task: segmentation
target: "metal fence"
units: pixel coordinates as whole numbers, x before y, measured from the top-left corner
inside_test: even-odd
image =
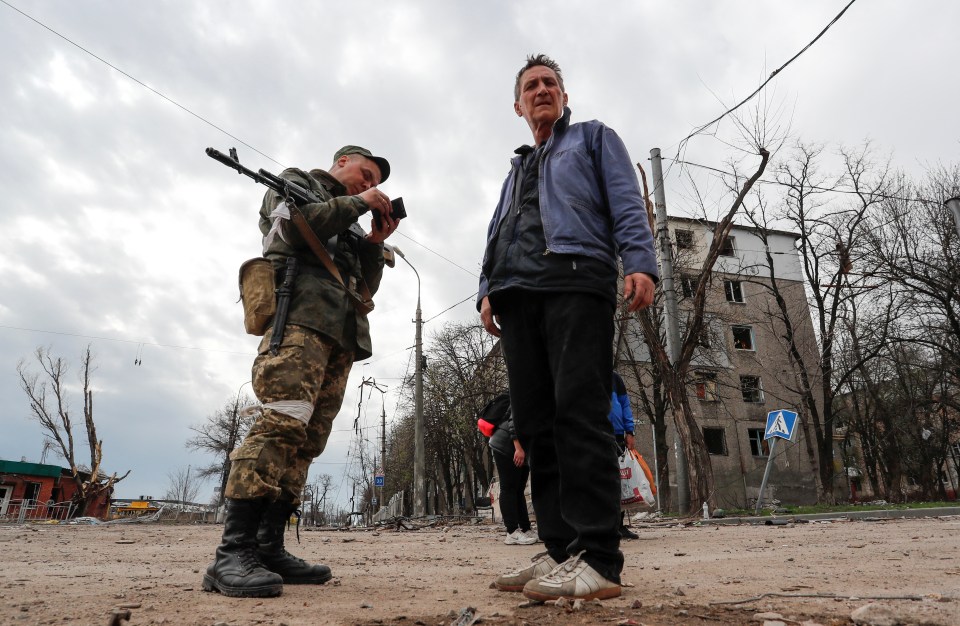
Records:
[[[0,523],[7,523],[22,524],[27,522],[44,521],[64,521],[71,518],[76,506],[73,502],[65,502],[49,504],[30,499],[25,500],[10,500],[0,516]]]
[[[391,498],[386,506],[382,506],[379,510],[373,517],[373,522],[382,522],[403,515],[403,492],[396,492]]]

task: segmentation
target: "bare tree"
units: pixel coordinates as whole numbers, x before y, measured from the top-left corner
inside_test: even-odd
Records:
[[[191,476],[191,468],[189,465],[186,469],[182,468],[168,472],[168,485],[164,499],[169,500],[175,500],[183,504],[194,503],[205,480],[195,471]]]
[[[758,143],[755,147],[760,158],[756,171],[735,188],[736,195],[726,212],[715,225],[713,235],[705,254],[689,307],[685,309],[686,322],[677,360],[672,363],[658,328],[653,321],[654,312],[648,309],[637,313],[637,318],[663,383],[680,440],[687,458],[689,493],[688,510],[695,511],[712,496],[714,485],[712,466],[701,431],[689,403],[687,395],[687,380],[694,354],[699,348],[705,328],[704,312],[710,275],[733,226],[736,215],[741,211],[745,199],[766,168],[770,154],[766,147]]]
[[[449,511],[463,503],[464,509],[473,510],[475,494],[486,492],[491,479],[489,453],[485,439],[476,427],[477,416],[487,401],[507,387],[506,372],[497,342],[476,322],[467,324],[447,324],[432,335],[427,355],[428,365],[424,377],[424,401],[426,476],[437,484],[436,489],[432,492],[440,510]],[[403,407],[403,414],[389,434],[387,455],[389,468],[384,493],[393,493],[406,489],[413,481],[414,418],[412,402]],[[412,389],[412,379],[405,384]]]
[[[22,358],[17,367],[20,385],[29,400],[32,419],[39,423],[47,440],[53,443],[52,449],[69,464],[72,477],[77,487],[76,502],[78,506],[77,515],[83,515],[89,504],[104,494],[111,494],[115,484],[129,475],[129,470],[120,477],[115,472],[109,476],[101,476],[102,453],[102,441],[97,438],[93,409],[93,393],[91,389],[91,376],[94,369],[91,350],[89,344],[81,357],[81,370],[80,377],[82,384],[84,425],[89,449],[89,465],[85,467],[79,463],[75,449],[75,437],[65,379],[69,368],[61,357],[53,357],[50,348],[38,347],[34,355],[43,372],[43,376],[30,370]]]
[[[308,512],[310,525],[326,524],[328,520],[326,500],[332,486],[333,477],[329,474],[324,473],[316,477],[312,482],[305,486],[305,490],[309,490],[310,502],[310,506]]]
[[[425,383],[425,396],[429,395],[430,403],[425,405],[428,457],[437,461],[427,472],[437,480],[448,511],[463,502],[466,509],[473,509],[473,496],[490,485],[483,458],[488,452],[485,439],[476,427],[477,416],[488,400],[507,388],[506,371],[495,340],[483,328],[479,321],[471,324],[448,324],[433,335],[429,353],[431,360]]]
[[[938,168],[928,173],[925,181],[918,186],[906,181],[899,182],[900,194],[887,197],[875,206],[866,235],[868,264],[876,270],[874,275],[900,287],[894,295],[901,305],[903,339],[922,344],[941,353],[952,361],[956,372],[960,372],[960,242],[954,221],[942,205],[944,199],[960,194],[960,166]]]
[[[906,498],[905,483],[908,476],[916,480],[924,497],[934,497],[935,492],[945,495],[939,476],[947,460],[949,446],[957,431],[957,397],[954,381],[960,365],[960,243],[954,222],[942,206],[943,199],[960,193],[960,167],[934,169],[919,186],[900,175],[895,185],[899,193],[888,195],[872,207],[869,225],[864,234],[865,264],[885,287],[884,300],[891,311],[888,334],[879,340],[873,337],[877,323],[859,325],[852,345],[857,351],[872,339],[879,357],[875,363],[858,363],[859,378],[850,390],[851,421],[861,442],[866,470],[876,493],[893,502]]]
[[[770,290],[779,306],[771,315],[781,327],[785,346],[794,366],[797,380],[795,388],[803,400],[799,417],[810,459],[817,459],[818,501],[832,503],[837,476],[834,461],[835,411],[838,397],[850,390],[851,380],[863,365],[876,358],[885,341],[894,311],[885,307],[877,289],[883,286],[870,270],[865,244],[871,212],[893,190],[889,166],[872,162],[869,143],[856,150],[841,149],[844,172],[835,178],[820,175],[818,167],[823,149],[799,144],[791,159],[778,168],[778,181],[788,189],[782,210],[771,216],[763,205],[750,217],[762,234],[770,218],[786,220],[799,235],[798,243],[810,310],[789,310],[768,249],[767,267],[769,281],[764,283]],[[800,328],[812,313],[819,346],[814,351],[798,342]],[[876,340],[859,342],[858,329],[876,333]],[[857,325],[858,317],[870,310],[873,324]],[[842,201],[829,193],[837,190],[850,192]]]
[[[223,505],[225,488],[230,469],[230,453],[238,446],[256,418],[256,412],[250,409],[258,405],[255,400],[238,392],[236,397],[227,401],[223,407],[207,417],[205,423],[189,427],[196,435],[186,441],[186,449],[212,454],[216,460],[209,465],[200,467],[196,470],[198,478],[205,479],[219,476],[219,485],[218,508]]]

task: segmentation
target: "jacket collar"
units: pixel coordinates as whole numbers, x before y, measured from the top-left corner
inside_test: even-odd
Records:
[[[347,193],[346,188],[334,177],[326,171],[321,169],[312,169],[309,173],[319,184],[333,196],[341,196]]]
[[[550,148],[556,136],[565,132],[570,125],[571,109],[565,105],[563,113],[559,119],[554,122],[552,134],[544,144],[544,149]],[[535,148],[529,145],[524,144],[513,151],[521,158]],[[516,157],[512,160],[516,161]]]

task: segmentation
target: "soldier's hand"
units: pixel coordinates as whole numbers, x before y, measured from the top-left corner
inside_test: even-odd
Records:
[[[380,219],[380,228],[377,227],[377,219],[372,218],[370,231],[366,238],[368,242],[379,244],[386,240],[397,228],[399,221],[390,217],[391,209],[390,200],[388,196],[375,188],[370,188],[358,195],[365,201],[370,208],[371,212],[379,215]]]

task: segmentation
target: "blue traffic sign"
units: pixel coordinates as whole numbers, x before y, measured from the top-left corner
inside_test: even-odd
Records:
[[[768,412],[764,440],[770,439],[776,437],[789,440],[792,440],[796,430],[798,414],[796,412],[783,409]]]
[[[374,486],[377,487],[383,487],[384,485],[384,475],[376,475],[375,478]]]

